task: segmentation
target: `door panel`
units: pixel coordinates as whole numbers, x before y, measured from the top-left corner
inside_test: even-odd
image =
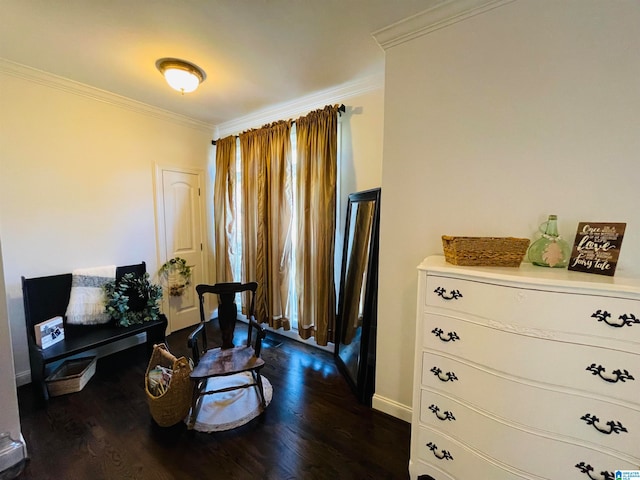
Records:
[[[204,264],[203,245],[204,239],[201,213],[202,209],[200,193],[200,179],[198,174],[168,170],[163,170],[162,177],[165,246],[166,250],[164,261],[176,257],[183,258],[192,269],[191,283],[182,296],[169,296],[167,288],[165,294],[169,309],[167,313],[171,332],[191,326],[199,322],[199,309],[195,286],[200,283],[204,283]]]

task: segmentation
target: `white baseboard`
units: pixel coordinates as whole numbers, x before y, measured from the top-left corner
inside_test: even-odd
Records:
[[[31,381],[31,377],[30,370],[26,370],[28,371],[16,372],[16,383],[17,387],[18,387],[29,384]]]
[[[374,394],[372,400],[372,408],[409,423],[411,422],[412,413],[412,409],[407,406],[390,399],[381,396],[377,394]]]

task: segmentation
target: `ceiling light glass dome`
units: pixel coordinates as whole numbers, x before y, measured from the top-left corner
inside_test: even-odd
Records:
[[[197,66],[189,62],[183,60],[172,58],[163,58],[156,61],[156,66],[163,75],[170,86],[174,89],[182,93],[189,93],[195,91],[201,83],[205,80],[206,76],[205,72]]]

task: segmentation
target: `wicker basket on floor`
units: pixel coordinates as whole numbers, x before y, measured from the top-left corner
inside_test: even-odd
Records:
[[[191,403],[192,387],[190,377],[192,370],[189,360],[184,357],[178,358],[171,354],[165,344],[154,345],[154,349],[149,362],[145,376],[145,390],[151,415],[157,424],[162,427],[168,427],[176,424],[183,420],[188,415]],[[158,365],[170,368],[174,371],[166,391],[157,397],[151,392],[149,384],[149,372]]]
[[[531,240],[525,238],[503,237],[457,237],[444,235],[442,239],[445,258],[448,263],[464,266],[491,266],[518,267],[522,261]]]
[[[92,377],[95,374],[97,357],[96,356],[87,357],[65,360],[51,375],[46,378],[46,382],[49,395],[52,397],[81,391]]]

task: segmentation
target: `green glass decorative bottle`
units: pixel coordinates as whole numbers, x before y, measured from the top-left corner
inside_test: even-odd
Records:
[[[548,220],[540,225],[539,229],[542,234],[540,238],[532,243],[528,251],[528,258],[531,263],[535,265],[547,267],[562,268],[567,267],[570,257],[571,249],[569,244],[559,235],[557,225],[557,215],[549,215]]]

